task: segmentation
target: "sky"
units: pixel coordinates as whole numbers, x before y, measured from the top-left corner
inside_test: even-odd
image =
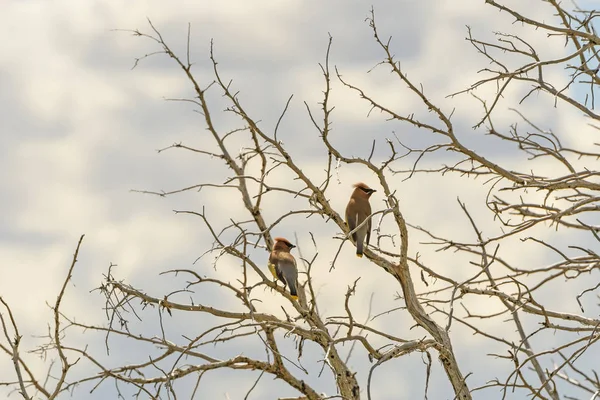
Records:
[[[160,274],[173,268],[191,268],[208,275],[235,281],[240,267],[225,258],[215,270],[209,257],[194,261],[210,247],[211,239],[199,220],[172,211],[206,209],[217,225],[224,226],[229,218],[248,218],[235,192],[203,190],[164,197],[141,194],[134,190],[171,191],[203,182],[224,183],[230,172],[217,160],[178,150],[156,152],[177,142],[213,150],[201,117],[189,103],[167,101],[194,95],[181,70],[167,57],[158,55],[141,60],[134,69],[136,59],[158,50],[154,42],[131,34],[130,29],[150,33],[149,19],[178,54],[184,55],[190,23],[190,55],[196,77],[207,85],[213,78],[209,54],[211,39],[222,76],[232,80],[246,109],[268,132],[273,130],[289,96],[294,95],[279,137],[308,175],[322,177],[326,152],[308,117],[304,102],[317,112],[324,86],[319,64],[324,62],[329,35],[333,37],[330,63],[345,77],[404,115],[414,112],[426,119],[428,111],[383,67],[370,71],[383,58],[366,20],[372,3],[381,37],[393,36],[392,47],[402,67],[445,110],[453,110],[459,137],[467,144],[501,165],[552,173],[554,166],[541,160],[530,164],[511,147],[484,136],[485,128],[472,129],[482,111],[472,96],[446,97],[473,84],[487,61],[465,40],[467,24],[478,37],[491,40],[496,30],[523,35],[546,57],[566,54],[561,40],[526,28],[479,0],[325,1],[131,1],[126,4],[116,1],[5,1],[0,2],[0,32],[3,42],[0,58],[0,220],[0,295],[11,305],[23,336],[23,349],[31,350],[40,343],[52,316],[48,305],[55,301],[80,235],[86,234],[72,282],[67,289],[64,313],[89,323],[106,324],[103,299],[96,290],[111,262],[117,277],[158,297],[185,286],[185,278]],[[337,269],[328,272],[338,242],[331,239],[340,231],[323,220],[298,218],[284,221],[273,234],[297,241],[307,258],[318,252],[319,267],[315,273],[321,310],[327,317],[343,312],[343,293],[360,276],[353,305],[358,321],[367,317],[371,293],[373,314],[400,307],[398,283],[345,247]],[[390,177],[408,221],[442,235],[474,241],[474,235],[456,200],[465,201],[489,237],[501,231],[483,203],[487,189],[480,182],[458,177],[422,175],[412,180]],[[413,147],[434,143],[437,138],[373,113],[365,102],[333,78],[333,142],[345,155],[367,157],[373,140],[396,135]],[[564,144],[584,149],[596,142],[595,131],[579,113],[542,95],[521,104],[517,88],[500,101],[495,117],[497,128],[506,129],[519,118],[509,108],[514,107],[560,136]],[[488,355],[496,350],[489,342],[458,326],[450,333],[461,365],[473,388],[510,371],[511,364]],[[419,353],[382,365],[375,374],[374,399],[411,399],[423,396],[425,365]],[[201,385],[202,398],[242,399],[258,374],[219,370]],[[464,256],[437,252],[421,242],[426,239],[415,231],[410,251],[455,278],[471,276],[474,271]],[[328,196],[341,215],[354,182],[362,180],[376,186],[375,176],[359,166],[341,165]],[[502,256],[522,266],[542,266],[557,261],[554,254],[516,240],[505,243]],[[373,324],[408,339],[425,337],[403,310],[380,318]],[[174,338],[192,334],[213,321],[203,316],[174,315],[169,325]],[[330,376],[318,377],[320,353],[312,347],[304,362],[311,372],[307,378],[320,392],[335,395]],[[154,350],[115,339],[110,363],[131,362]],[[547,304],[569,312],[579,312],[573,296],[584,287],[578,282],[556,293],[547,293]],[[223,359],[241,353],[262,357],[260,343],[247,339],[235,345],[215,347],[212,355]],[[298,395],[280,382],[264,377],[250,398],[272,398]],[[217,89],[208,94],[216,124],[224,131],[235,126]],[[435,356],[429,399],[452,398],[448,382]],[[542,20],[552,20],[552,12],[544,2],[501,2]],[[263,208],[271,223],[284,210],[309,206],[274,195]],[[195,295],[202,301],[234,309],[238,304],[213,289]],[[590,239],[541,227],[531,233],[555,242]],[[78,388],[72,398],[111,398],[115,387],[104,383],[91,395],[88,387]],[[104,354],[102,335],[75,335],[69,340]],[[370,364],[359,348],[351,360],[363,389]],[[156,311],[144,310],[144,323],[133,323],[142,333],[157,334]],[[511,340],[518,340],[513,325],[491,320],[486,328],[498,330]],[[284,301],[264,292],[264,310],[280,315]],[[547,334],[536,342],[539,351],[560,343],[561,336]],[[46,369],[50,362],[28,353],[29,360],[37,371]],[[435,166],[453,159],[441,153],[426,161]],[[0,376],[12,371],[9,359],[0,357]],[[267,254],[257,250],[253,255],[259,264],[266,262]],[[185,398],[193,384],[187,381],[179,387]],[[383,197],[374,195],[373,207],[384,208]],[[481,391],[474,398],[489,398],[499,392]],[[282,347],[293,353],[293,343],[282,338]],[[566,82],[560,71],[553,71],[550,78]],[[487,311],[499,305],[470,304]],[[588,369],[592,361],[582,357],[579,366]],[[313,248],[309,232],[318,237],[318,249]],[[493,86],[477,92],[490,97]],[[532,331],[539,320],[526,321]],[[597,316],[593,300],[589,317]],[[383,147],[377,148],[376,157],[384,155]]]

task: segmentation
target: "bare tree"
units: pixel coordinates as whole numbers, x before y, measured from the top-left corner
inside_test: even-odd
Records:
[[[1,383],[13,386],[25,399],[53,398],[84,383],[93,384],[92,390],[112,382],[118,394],[132,393],[139,398],[200,398],[205,372],[222,369],[256,371],[256,380],[245,395],[248,399],[266,376],[277,378],[296,391],[295,399],[371,398],[373,376],[377,367],[411,353],[420,352],[426,363],[424,396],[428,394],[433,355],[437,356],[454,393],[446,398],[469,399],[481,391],[507,399],[513,396],[551,399],[598,398],[600,382],[596,371],[579,362],[596,349],[600,336],[598,312],[584,309],[584,300],[597,294],[600,258],[594,249],[600,241],[595,216],[600,204],[597,162],[600,155],[595,149],[563,146],[571,132],[552,132],[527,116],[527,102],[546,97],[555,102],[548,114],[567,108],[577,109],[593,131],[600,128],[594,100],[600,79],[600,39],[593,25],[600,12],[566,7],[554,0],[540,1],[540,7],[551,7],[556,18],[542,21],[490,0],[486,4],[511,17],[524,29],[535,30],[563,41],[562,55],[547,58],[522,36],[498,32],[494,41],[479,40],[468,27],[466,38],[486,63],[473,85],[448,97],[473,96],[482,107],[474,132],[487,135],[491,147],[500,142],[530,160],[522,165],[504,165],[467,146],[449,111],[427,95],[421,84],[410,79],[394,55],[391,40],[378,30],[373,9],[367,20],[383,58],[377,68],[384,68],[406,88],[400,95],[416,97],[422,107],[407,113],[392,108],[343,76],[343,66],[333,67],[328,58],[333,41],[330,37],[321,69],[324,81],[323,99],[318,108],[303,103],[326,152],[321,179],[310,176],[281,140],[281,128],[293,97],[289,98],[274,129],[268,131],[246,109],[229,78],[222,75],[211,43],[212,82],[198,81],[189,53],[190,35],[188,30],[187,54],[177,55],[151,22],[149,34],[136,30],[131,33],[157,45],[155,54],[167,55],[186,77],[195,97],[177,100],[192,103],[198,110],[213,144],[199,149],[179,142],[165,149],[188,151],[226,165],[230,174],[223,183],[207,181],[169,192],[143,191],[163,197],[200,188],[224,196],[240,196],[248,218],[239,220],[200,209],[175,211],[199,219],[214,242],[201,257],[214,257],[215,276],[207,276],[191,268],[164,271],[165,276],[184,276],[187,282],[176,291],[149,292],[119,279],[111,264],[98,291],[105,297],[108,325],[98,326],[79,322],[60,313],[60,304],[73,270],[79,246],[53,310],[55,316],[48,343],[41,351],[54,353],[61,366],[59,376],[36,377],[19,350],[20,338],[17,320],[4,300],[2,349],[14,362],[15,376]],[[353,314],[352,298],[367,303],[370,294],[357,291],[358,281],[349,287],[343,300],[345,315],[327,315],[313,280],[315,264],[344,268],[335,264],[349,237],[348,227],[329,199],[339,169],[353,163],[372,172],[387,204],[373,213],[376,238],[364,252],[372,268],[380,268],[398,284],[402,306],[389,308],[407,313],[421,334],[403,338],[374,327],[372,314],[364,322]],[[474,186],[487,188],[486,207],[496,222],[482,226],[460,198],[457,205],[474,234],[471,241],[441,236],[429,228],[411,225],[397,194],[402,181],[426,174],[459,175]],[[393,136],[375,140],[368,157],[345,155],[332,138],[333,105],[330,98],[333,85],[350,90],[392,123],[413,128],[419,135],[429,135],[436,143],[416,150]],[[329,240],[338,247],[334,257],[325,261],[311,231],[312,249],[300,248],[300,291],[298,301],[268,275],[264,257],[272,248],[274,231],[287,219],[303,220],[310,217],[338,231]],[[452,333],[456,328],[478,336],[498,350],[488,356],[505,360],[513,366],[505,376],[488,376],[485,370],[466,371],[456,354],[466,350],[453,347]],[[136,362],[114,366],[103,356],[81,347],[67,345],[62,337],[74,330],[94,331],[105,337],[106,350],[133,344],[147,347]],[[462,271],[471,271],[465,280],[423,260],[411,238],[417,234],[429,237],[429,248],[469,262]],[[508,260],[507,252],[526,252],[538,246],[560,261],[541,266],[519,265]],[[238,127],[225,131],[217,126],[209,92],[221,94],[229,104],[225,112],[237,119]],[[206,316],[207,325],[190,335],[171,331],[164,321],[177,318],[191,319]],[[496,123],[497,109],[505,106],[508,90],[522,94],[519,104],[511,104],[516,121],[508,127]],[[348,362],[356,345],[369,355],[370,365],[367,375],[359,377]],[[262,348],[261,357],[242,352],[226,359],[210,355],[212,346]],[[322,394],[309,375],[330,370],[336,393]],[[578,313],[555,308],[544,303],[554,292],[579,304]],[[273,216],[261,208],[274,196],[289,199],[290,209]],[[130,320],[157,317],[160,329],[155,335],[146,333]],[[96,369],[84,377],[69,379],[75,359]],[[196,302],[193,294],[208,290],[217,293],[223,304]],[[235,282],[215,275],[227,262],[239,266]],[[280,315],[270,311],[264,297],[285,298]],[[491,313],[479,314],[470,310],[474,304],[495,304]],[[551,348],[537,346],[545,334],[557,335]],[[450,151],[452,161],[442,164],[430,155]],[[320,360],[305,367],[305,347]],[[478,386],[470,383],[471,374],[482,375],[486,384]],[[566,231],[574,233],[556,244],[553,237]],[[553,82],[551,78],[558,67],[562,81]],[[535,173],[539,160],[544,161],[544,173]],[[184,393],[180,381],[194,389]],[[282,184],[281,174],[289,177],[289,185]],[[374,152],[384,146],[387,156]],[[507,333],[515,331],[517,340]]]

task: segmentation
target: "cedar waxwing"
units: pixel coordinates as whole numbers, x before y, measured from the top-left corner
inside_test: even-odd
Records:
[[[290,294],[294,300],[297,300],[297,279],[298,273],[295,258],[290,254],[290,250],[296,246],[290,243],[287,239],[278,237],[274,239],[275,241],[272,251],[269,258],[269,268],[276,278],[282,281],[285,286],[289,286]]]
[[[355,188],[351,196],[348,204],[346,208],[346,220],[349,230],[352,231],[364,221],[371,213],[371,207],[369,201],[370,196],[377,191],[370,188],[365,184],[360,182],[353,185]],[[352,234],[352,239],[356,246],[356,254],[359,258],[363,256],[363,244],[366,235],[366,244],[369,244],[371,232],[371,220],[369,219],[362,227]]]

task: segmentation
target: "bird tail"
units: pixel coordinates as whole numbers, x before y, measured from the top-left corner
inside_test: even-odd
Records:
[[[290,292],[291,297],[295,300],[299,299],[298,298],[296,283],[295,281],[289,281],[288,284]]]
[[[363,256],[363,241],[361,240],[356,242],[356,253],[357,257],[362,258]]]

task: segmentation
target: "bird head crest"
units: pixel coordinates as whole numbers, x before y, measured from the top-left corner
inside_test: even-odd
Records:
[[[368,186],[364,183],[362,182],[358,182],[353,185],[354,188],[359,189],[366,193],[370,195],[371,194],[376,191]]]
[[[296,246],[290,243],[287,239],[281,237],[278,237],[274,238],[275,243],[279,242],[285,244],[287,247],[292,248],[296,247]]]

